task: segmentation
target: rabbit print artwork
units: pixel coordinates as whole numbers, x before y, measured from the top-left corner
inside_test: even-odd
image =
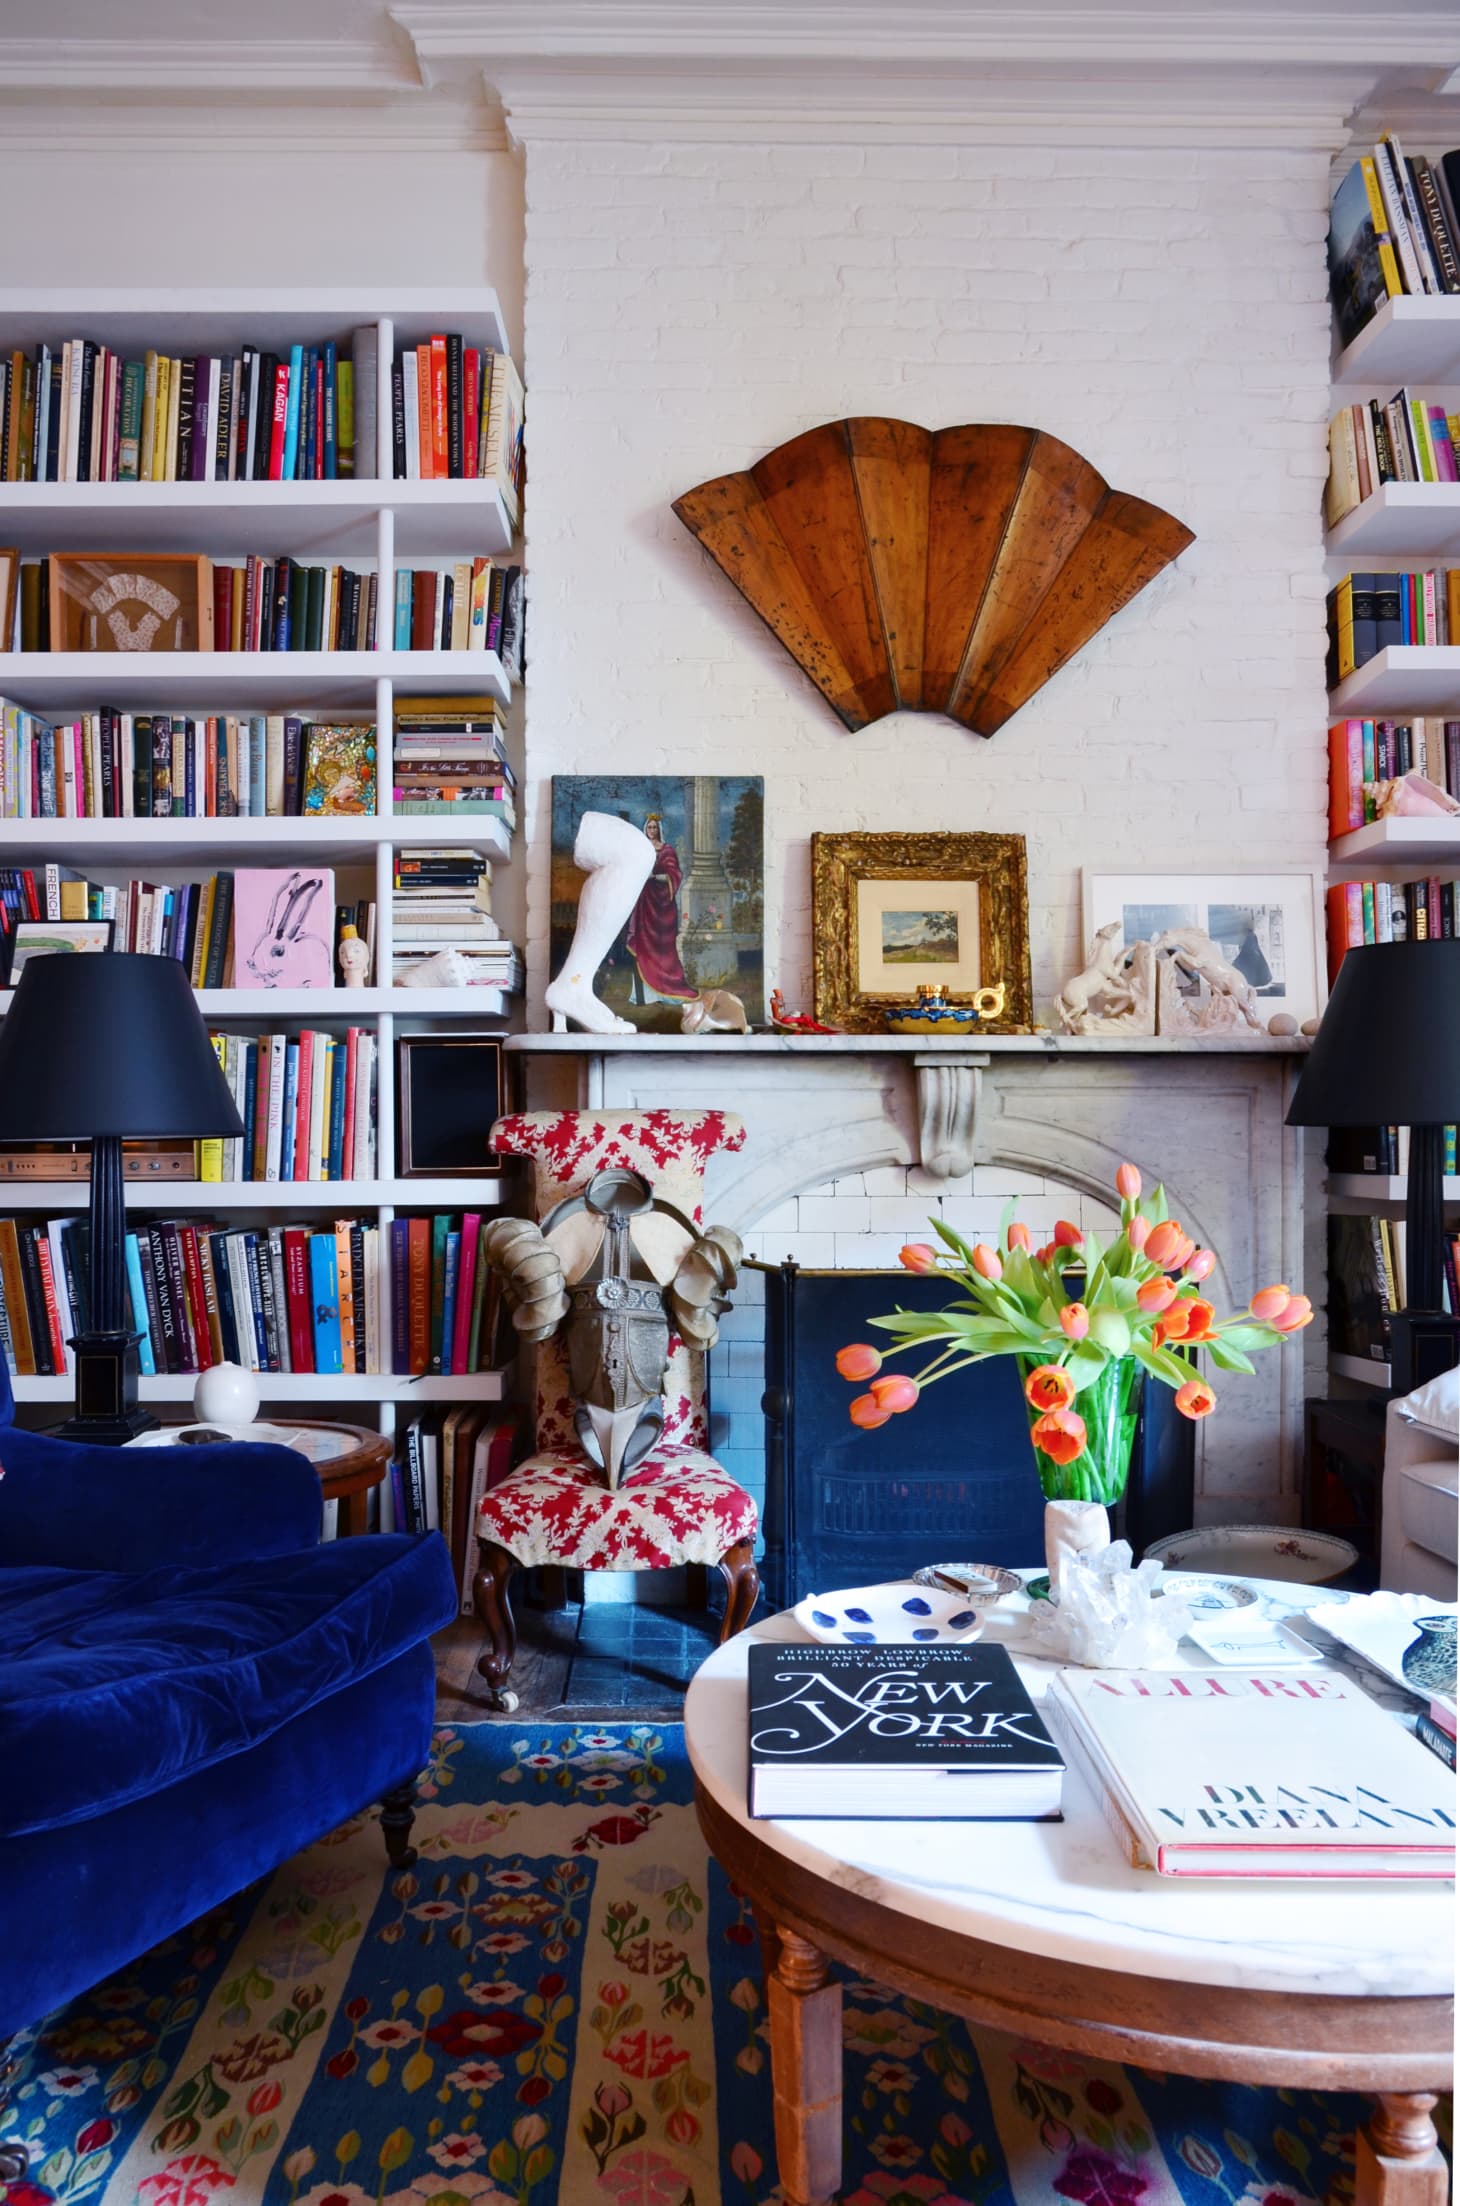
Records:
[[[234,878],[234,986],[248,989],[329,988],[333,986],[334,881],[331,870],[299,867],[288,869],[239,869]]]

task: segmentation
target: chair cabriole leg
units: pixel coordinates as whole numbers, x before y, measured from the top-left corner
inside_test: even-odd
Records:
[[[718,1567],[726,1584],[727,1594],[720,1643],[724,1643],[739,1633],[749,1622],[759,1595],[760,1583],[752,1541],[742,1541],[731,1547],[720,1560]]]
[[[414,1820],[417,1784],[414,1778],[384,1794],[378,1818],[383,1831],[390,1865],[393,1870],[407,1869],[415,1863],[418,1851],[409,1842]]]
[[[475,1668],[486,1684],[488,1704],[495,1710],[506,1713],[516,1708],[519,1697],[505,1686],[516,1652],[516,1627],[510,1603],[510,1581],[518,1566],[511,1552],[492,1540],[478,1539],[479,1565],[473,1579],[473,1598],[477,1614],[486,1635],[486,1644]]]

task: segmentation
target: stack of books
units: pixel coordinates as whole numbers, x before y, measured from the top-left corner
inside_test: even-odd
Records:
[[[392,368],[393,467],[396,478],[430,480],[473,478],[494,483],[502,495],[514,528],[518,522],[523,474],[523,386],[510,356],[466,345],[461,333],[436,333],[423,345],[401,349]]]
[[[1416,771],[1452,796],[1460,800],[1460,720],[1413,716],[1405,720],[1367,720],[1348,717],[1329,726],[1329,831],[1333,838],[1361,827],[1377,817],[1375,784]]]
[[[370,814],[375,808],[375,730],[372,722],[319,722],[297,714],[212,715],[136,714],[107,708],[50,721],[0,697],[0,818],[187,818]]]
[[[1331,985],[1349,948],[1370,944],[1453,937],[1460,929],[1460,881],[1431,877],[1399,883],[1384,879],[1335,883],[1326,891],[1329,978]]]
[[[176,357],[151,349],[130,360],[84,337],[0,359],[0,477],[9,482],[321,480],[376,475],[376,329],[367,325],[346,341],[292,346],[288,356],[246,345],[225,356]]]
[[[474,1528],[483,1495],[507,1477],[520,1435],[515,1411],[477,1406],[420,1412],[407,1423],[389,1478],[381,1490],[380,1530],[441,1531],[450,1546],[462,1615],[473,1614],[471,1583],[477,1564]]]
[[[1460,436],[1460,414],[1450,415],[1441,402],[1401,389],[1386,405],[1375,399],[1346,406],[1333,416],[1329,433],[1330,471],[1325,497],[1325,520],[1330,529],[1386,483],[1440,483],[1460,480],[1457,446]]]
[[[1350,168],[1333,201],[1328,244],[1330,287],[1342,343],[1349,344],[1387,300],[1401,296],[1452,295],[1460,291],[1460,235],[1456,195],[1460,190],[1460,152],[1450,151],[1434,161],[1407,158],[1395,133],[1388,133]]]
[[[394,808],[397,813],[431,818],[484,816],[499,819],[509,830],[515,827],[515,773],[508,758],[505,720],[499,703],[489,696],[401,697],[395,703]]]
[[[1455,1871],[1453,1786],[1408,1730],[1347,1677],[1329,1668],[1250,1675],[1235,1667],[1213,1674],[1065,1669],[1058,1673],[1041,1708],[1070,1763],[1095,1797],[1128,1864],[1169,1876],[1248,1878],[1453,1878]]]
[[[1328,1216],[1329,1343],[1333,1351],[1380,1363],[1389,1356],[1389,1317],[1406,1308],[1407,1221],[1385,1215],[1361,1216]],[[1448,1228],[1443,1237],[1443,1306],[1452,1316],[1460,1313],[1460,1235]]]
[[[375,1178],[376,1166],[376,1035],[372,1029],[350,1026],[343,1035],[315,1030],[250,1036],[215,1033],[210,1038],[244,1123],[243,1137],[202,1140],[195,1145],[197,1178],[210,1182],[319,1182]]]
[[[511,946],[502,942],[500,929],[491,915],[491,867],[483,853],[470,847],[403,847],[396,853],[394,869],[393,925],[397,980],[402,979],[415,963],[447,948],[487,962],[483,970],[496,978],[502,970],[501,960],[512,958]]]
[[[1460,569],[1353,573],[1342,578],[1328,594],[1326,604],[1328,631],[1327,680],[1331,689],[1383,649],[1404,645],[1444,645],[1460,634]]]
[[[481,556],[440,568],[396,569],[393,644],[397,650],[496,652],[512,680],[522,678],[522,568],[502,565]]]
[[[1403,1177],[1407,1174],[1409,1157],[1409,1128],[1396,1126],[1330,1128],[1326,1156],[1329,1171],[1352,1174],[1378,1174]],[[1453,1123],[1443,1127],[1443,1171],[1453,1177],[1457,1171],[1457,1128]]]

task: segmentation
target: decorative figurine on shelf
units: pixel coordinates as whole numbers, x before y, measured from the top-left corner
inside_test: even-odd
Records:
[[[362,989],[367,985],[370,961],[369,949],[354,925],[345,925],[342,929],[337,956],[344,987],[348,989]]]
[[[977,989],[966,1004],[953,1004],[941,983],[919,983],[914,1004],[891,1007],[883,1014],[889,1032],[904,1035],[965,1034],[986,1019],[997,1019],[1003,1014],[1007,991],[1002,980],[998,985]]]
[[[1164,931],[1152,939],[1158,961],[1157,1021],[1162,1036],[1197,1036],[1241,1030],[1264,1031],[1256,990],[1204,931],[1194,926]]]
[[[394,983],[399,988],[468,988],[474,981],[472,962],[455,949],[443,949],[414,965]]]
[[[1086,966],[1067,980],[1054,1004],[1064,1031],[1075,1035],[1147,1037],[1156,1033],[1155,949],[1149,941],[1136,944],[1129,952],[1123,947],[1124,921],[1116,919],[1099,928],[1088,952]]]
[[[574,863],[586,877],[580,890],[574,936],[562,967],[544,993],[554,1032],[566,1032],[569,1020],[588,1033],[633,1034],[634,1024],[617,1016],[595,995],[593,983],[601,964],[630,917],[656,865],[656,845],[644,831],[609,813],[587,811],[582,815],[573,849]]]
[[[738,996],[725,989],[700,990],[697,999],[685,1004],[680,1023],[680,1032],[686,1036],[709,1032],[730,1032],[749,1033],[749,1027],[744,1004]]]
[[[821,1023],[811,1015],[790,1011],[786,1008],[782,992],[776,988],[771,991],[769,1003],[770,1024],[773,1031],[793,1035],[832,1035],[842,1033],[841,1029]]]
[[[259,1384],[254,1373],[236,1364],[224,1362],[212,1366],[198,1378],[193,1395],[193,1414],[197,1425],[222,1428],[224,1433],[234,1437],[256,1421],[260,1404]]]

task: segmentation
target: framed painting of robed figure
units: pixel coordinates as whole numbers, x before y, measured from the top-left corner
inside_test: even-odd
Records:
[[[665,776],[554,776],[552,786],[551,887],[551,965],[558,972],[572,944],[583,877],[574,862],[574,846],[584,813],[593,812],[624,820],[640,830],[654,847],[652,868],[625,924],[596,973],[595,993],[616,1013],[644,1031],[678,1032],[685,1005],[707,989],[728,989],[741,999],[752,1025],[764,1020],[763,781],[753,776]]]

